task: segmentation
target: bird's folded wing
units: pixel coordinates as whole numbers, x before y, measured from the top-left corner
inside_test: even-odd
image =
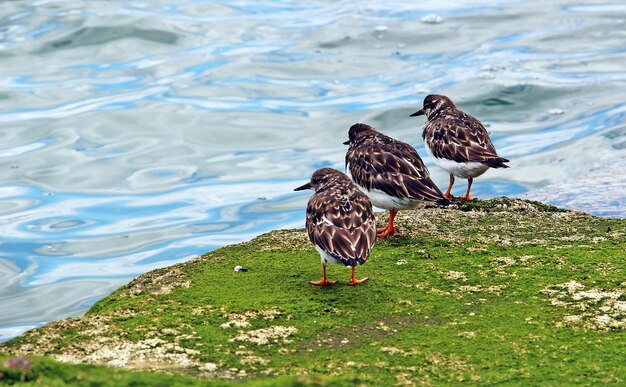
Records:
[[[359,195],[356,200],[338,202],[329,195],[315,195],[309,203],[307,210],[307,231],[310,241],[335,258],[341,261],[348,266],[353,266],[366,260],[376,239],[376,230],[375,219],[369,201],[365,195]]]
[[[349,168],[355,182],[368,189],[377,189],[393,197],[435,201],[441,199],[443,195],[434,182],[430,179],[428,170],[415,150],[407,144],[398,144],[365,146],[355,149],[349,160]]]
[[[498,156],[486,130],[480,122],[474,118],[468,115],[458,118],[449,118],[436,120],[432,122],[428,122],[424,134],[424,138],[427,142],[433,157],[451,160],[459,163],[472,162],[478,162],[488,164],[496,162],[499,163],[509,161]]]

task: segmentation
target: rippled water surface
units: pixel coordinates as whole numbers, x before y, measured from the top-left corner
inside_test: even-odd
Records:
[[[450,95],[460,107],[487,124],[500,154],[512,160],[510,170],[491,170],[476,182],[473,191],[478,196],[515,195],[580,176],[626,154],[626,7],[623,2],[509,1],[442,1],[438,2],[352,1],[176,1],[4,1],[0,5],[0,305],[0,341],[51,320],[83,313],[90,305],[137,274],[183,260],[225,244],[245,240],[272,228],[301,226],[307,195],[290,192],[320,166],[342,167],[347,127],[361,120],[416,146],[425,157],[419,131],[424,119],[408,119],[429,91]],[[448,176],[433,166],[433,179],[444,187]],[[612,215],[625,216],[623,206]]]

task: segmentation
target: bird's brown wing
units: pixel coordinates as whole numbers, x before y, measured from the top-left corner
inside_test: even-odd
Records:
[[[397,141],[389,144],[367,144],[348,150],[346,157],[346,163],[355,182],[368,190],[376,189],[394,197],[430,201],[440,201],[444,198],[442,193],[430,178],[428,170],[415,149],[408,144]]]
[[[324,191],[314,194],[308,203],[306,219],[307,232],[311,242],[347,266],[354,266],[365,263],[376,240],[376,226],[371,204],[368,198],[354,187],[349,198],[344,194],[339,195],[335,192]]]
[[[478,120],[464,113],[460,112],[454,116],[448,115],[439,119],[426,122],[423,136],[433,156],[437,158],[452,160],[459,163],[470,162],[479,162],[495,168],[501,167],[508,168],[504,163],[510,160],[498,156],[486,129]]]

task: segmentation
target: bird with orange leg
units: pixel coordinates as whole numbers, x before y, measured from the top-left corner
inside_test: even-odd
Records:
[[[310,281],[312,285],[325,286],[334,284],[338,281],[331,281],[327,279],[326,268],[327,263],[340,264],[351,267],[352,273],[349,285],[357,285],[369,278],[357,279],[355,272],[356,266],[364,264],[367,259],[376,240],[376,225],[371,203],[367,196],[361,192],[345,174],[332,168],[323,168],[314,172],[309,182],[295,189],[295,191],[310,189],[315,191],[308,202],[306,213],[306,227],[308,236],[320,255],[322,266],[322,279],[318,281]]]
[[[426,149],[435,164],[449,173],[450,181],[444,197],[452,198],[451,190],[456,177],[469,180],[466,195],[458,198],[469,201],[477,199],[470,196],[473,179],[483,174],[490,168],[509,168],[506,164],[510,160],[500,157],[497,153],[487,131],[479,120],[465,113],[457,108],[449,97],[441,95],[427,95],[424,100],[422,109],[410,115],[412,117],[425,115],[427,119],[424,125],[422,135]]]
[[[369,125],[358,123],[351,126],[348,133],[349,139],[344,144],[349,146],[345,159],[347,173],[359,188],[367,194],[374,206],[391,211],[387,226],[377,230],[377,237],[386,237],[398,231],[393,222],[398,211],[415,207],[419,202],[433,202],[440,205],[448,205],[449,201],[430,178],[429,172],[417,152],[411,145],[394,139],[379,132]]]

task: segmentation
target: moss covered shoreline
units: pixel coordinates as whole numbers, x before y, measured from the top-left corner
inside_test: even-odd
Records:
[[[257,385],[312,384],[453,384],[461,382],[523,384],[624,384],[626,375],[626,219],[599,218],[530,201],[502,198],[473,203],[459,203],[447,208],[423,208],[398,213],[399,233],[392,238],[378,241],[367,264],[357,270],[359,275],[371,277],[367,283],[354,287],[347,286],[349,269],[330,265],[329,278],[340,282],[324,289],[307,284],[320,276],[319,256],[307,240],[304,230],[281,230],[264,234],[248,242],[225,247],[187,262],[146,273],[94,305],[84,317],[53,322],[0,345],[0,383],[78,384],[119,385],[138,383],[170,385],[218,385],[233,381]],[[34,362],[26,371],[2,366],[4,358],[30,356]],[[248,268],[249,272],[234,272],[236,264]]]

